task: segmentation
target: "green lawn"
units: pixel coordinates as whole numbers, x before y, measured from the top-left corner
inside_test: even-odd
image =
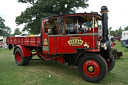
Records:
[[[94,84],[103,85],[101,84],[108,85],[127,85],[128,83],[128,52],[123,51],[126,49],[123,46],[122,48],[120,43],[116,41],[117,45],[114,47],[118,49],[118,50],[123,52],[123,57],[120,59],[116,60],[116,63],[114,68],[111,72],[107,73],[106,77],[101,82],[97,83],[92,83],[84,81],[80,76],[76,67],[74,67],[70,69],[68,69],[67,65],[64,65],[59,63],[49,62],[51,61],[34,60],[30,61],[29,65],[25,66],[18,66],[15,62],[13,52],[12,50],[4,50],[0,49],[0,85],[96,85]]]

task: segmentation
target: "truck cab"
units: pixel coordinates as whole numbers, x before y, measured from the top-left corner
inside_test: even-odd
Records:
[[[49,19],[42,19],[42,42],[43,47],[42,49],[43,53],[52,54],[56,55],[57,54],[70,54],[68,53],[74,54],[78,52],[86,50],[87,51],[99,51],[99,37],[101,36],[99,32],[101,28],[102,27],[97,27],[102,25],[98,25],[101,20],[101,16],[97,14],[81,13],[77,13],[79,14],[70,14],[58,16],[47,18]]]

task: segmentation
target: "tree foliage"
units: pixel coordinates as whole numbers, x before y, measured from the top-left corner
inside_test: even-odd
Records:
[[[22,34],[21,33],[19,29],[20,28],[16,28],[14,32],[13,36],[18,35]]]
[[[122,34],[122,28],[120,26],[119,30],[116,30],[115,33],[118,34]]]
[[[128,30],[128,26],[127,25],[124,29],[124,30]]]
[[[63,14],[75,13],[75,10],[79,8],[79,7],[86,8],[88,7],[88,4],[86,2],[89,0],[19,0],[17,1],[23,3],[27,3],[31,4],[30,7],[26,8],[26,10],[22,12],[20,16],[16,17],[16,21],[17,25],[23,24],[24,22],[25,26],[23,29],[24,32],[25,30],[29,32],[30,33],[34,34],[38,34],[40,32],[41,24],[41,18],[52,16]]]
[[[110,32],[111,35],[114,36],[118,36],[122,34],[122,28],[120,26],[120,28],[115,30],[114,32],[112,29],[112,27],[108,28],[111,29]]]
[[[2,30],[5,26],[5,23],[4,25],[5,20],[1,17],[0,18],[0,27]]]
[[[11,30],[7,25],[6,27],[4,23],[5,21],[1,16],[0,18],[0,36],[7,36],[5,37],[10,36],[11,32]]]
[[[115,36],[115,31],[111,30],[113,31],[110,31],[110,35],[113,36]]]

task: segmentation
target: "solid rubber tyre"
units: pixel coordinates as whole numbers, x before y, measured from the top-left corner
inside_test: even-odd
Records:
[[[15,60],[17,64],[17,65],[21,66],[29,64],[30,60],[30,57],[23,57],[23,54],[20,48],[17,48],[15,51]]]
[[[107,64],[108,68],[108,72],[109,72],[114,68],[115,64],[115,58],[112,54],[111,56],[113,58],[109,59],[106,59]]]
[[[94,82],[92,83],[97,82],[98,82],[102,80],[105,76],[108,71],[107,63],[106,62],[103,57],[97,54],[85,54],[87,55],[83,55],[80,59],[78,63],[78,69],[80,74],[83,79],[89,82]],[[93,70],[88,70],[92,68],[93,68]]]

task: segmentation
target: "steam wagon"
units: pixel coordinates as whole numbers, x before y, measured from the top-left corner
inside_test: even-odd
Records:
[[[108,15],[107,17],[108,10],[106,6],[102,6],[101,9],[101,15],[92,13],[84,13],[68,14],[50,17],[41,19],[42,26],[40,36],[33,36],[29,37],[25,36],[17,37],[8,37],[7,39],[7,43],[10,49],[14,47],[14,51],[15,59],[16,63],[20,66],[27,65],[33,56],[36,55],[42,59],[45,60],[49,60],[59,62],[63,64],[67,63],[69,67],[76,66],[78,67],[78,70],[82,78],[90,82],[97,82],[103,79],[107,73],[108,72],[112,70],[115,64],[115,59],[112,55],[111,48],[111,42],[108,37]]]

